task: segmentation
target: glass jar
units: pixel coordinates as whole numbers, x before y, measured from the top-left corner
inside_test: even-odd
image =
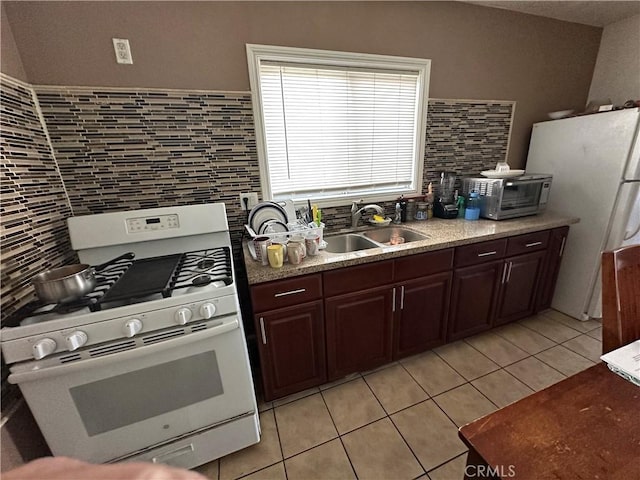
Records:
[[[417,202],[417,209],[415,217],[416,220],[427,220],[428,216],[428,203],[426,202]]]

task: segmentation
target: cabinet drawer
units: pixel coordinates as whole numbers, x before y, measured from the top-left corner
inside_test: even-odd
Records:
[[[507,244],[507,239],[501,239],[499,240],[489,241],[456,248],[454,267],[461,267],[474,265],[492,261],[504,257]]]
[[[454,253],[454,249],[447,249],[431,252],[408,256],[395,260],[394,271],[394,281],[401,281],[425,276],[445,271],[452,270]]]
[[[318,299],[322,297],[322,279],[321,274],[314,274],[276,281],[258,285],[251,287],[251,295],[254,312],[260,312],[298,304]]]
[[[393,260],[374,263],[344,268],[323,273],[323,284],[325,297],[346,293],[360,291],[365,289],[388,284],[393,281]]]
[[[506,256],[517,255],[546,249],[549,241],[549,231],[548,230],[511,237],[508,240]]]

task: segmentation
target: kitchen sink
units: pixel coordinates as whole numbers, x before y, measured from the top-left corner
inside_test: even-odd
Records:
[[[400,227],[389,227],[387,228],[381,228],[368,231],[361,233],[366,237],[378,243],[385,244],[389,244],[392,236],[398,236],[403,237],[405,243],[428,239],[428,236]]]
[[[380,247],[381,245],[359,234],[354,234],[349,233],[338,235],[325,237],[324,239],[327,244],[325,251],[332,253],[344,253],[373,248]]]
[[[380,228],[357,233],[346,233],[338,235],[330,236],[323,238],[327,243],[326,251],[329,253],[345,253],[390,245],[391,238],[396,235],[404,238],[405,243],[428,239],[429,235],[425,235],[400,227],[390,227],[386,228]]]

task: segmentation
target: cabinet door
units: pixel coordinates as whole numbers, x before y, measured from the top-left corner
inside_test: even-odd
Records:
[[[445,272],[406,283],[396,288],[400,298],[394,321],[394,345],[393,358],[396,359],[419,353],[433,347],[445,343],[452,273]]]
[[[258,336],[265,401],[316,386],[326,382],[326,360],[322,300],[272,311],[256,315],[256,328]]]
[[[565,245],[569,231],[569,227],[560,227],[551,231],[545,264],[538,291],[536,312],[550,308],[560,267]]]
[[[544,259],[546,255],[544,251],[512,257],[505,260],[502,275],[501,293],[498,304],[498,312],[494,325],[499,325],[531,315],[534,311],[538,284],[543,268]]]
[[[368,370],[389,362],[392,356],[392,325],[395,295],[392,287],[382,287],[325,299],[327,346],[327,363],[329,380],[334,380],[355,372]]]
[[[451,309],[449,320],[449,340],[456,340],[488,329],[492,326],[496,300],[499,292],[500,276],[504,262],[501,260],[470,267],[455,269],[452,286]]]

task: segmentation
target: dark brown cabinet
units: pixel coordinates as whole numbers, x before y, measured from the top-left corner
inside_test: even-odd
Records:
[[[549,240],[549,244],[547,249],[544,267],[538,292],[537,300],[536,311],[540,311],[551,307],[552,300],[564,250],[569,231],[569,226],[561,227],[551,230]]]
[[[550,305],[569,226],[428,252],[253,285],[251,291],[259,349],[265,400],[271,400],[358,372],[370,370],[396,359],[416,354],[447,342],[457,340],[527,316]]]
[[[323,304],[322,299],[322,279],[320,273],[295,278],[271,282],[255,286],[251,290],[251,294],[255,313],[254,318],[258,341],[264,397],[267,401],[319,385],[326,382],[326,349]]]
[[[501,290],[498,302],[497,313],[493,326],[501,325],[533,314],[535,310],[537,289],[544,265],[545,251],[541,251],[509,258],[504,262],[501,278]]]
[[[442,344],[446,341],[454,250],[451,248],[398,258],[394,262],[394,281],[403,283],[396,283],[396,307],[394,317],[393,358],[395,359],[413,355]]]
[[[454,260],[455,267],[453,278],[448,334],[448,341],[456,340],[491,328],[495,314],[495,308],[500,286],[500,275],[507,246],[507,239],[497,239],[456,248]]]
[[[456,269],[453,275],[453,280],[451,300],[451,308],[449,320],[449,340],[456,340],[491,328],[493,321],[496,300],[499,293],[500,278],[504,261],[499,260],[478,265]]]
[[[267,312],[257,316],[256,320],[260,328],[259,335],[259,345],[266,401],[319,385],[326,382],[325,341],[322,300],[296,306]]]
[[[399,299],[396,303],[394,326],[393,358],[396,359],[416,354],[442,344],[446,342],[446,331],[452,275],[450,271],[407,282],[396,288],[396,295],[399,295]]]
[[[329,380],[337,379],[354,372],[369,370],[392,361],[392,338],[394,289],[389,287],[380,287],[357,293],[353,293],[325,299],[325,317],[327,341],[327,364]]]

